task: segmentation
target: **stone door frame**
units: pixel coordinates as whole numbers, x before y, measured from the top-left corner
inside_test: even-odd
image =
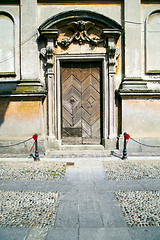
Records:
[[[108,54],[80,54],[82,55],[76,54],[66,54],[61,55],[54,55],[54,67],[53,71],[49,71],[47,74],[48,82],[48,139],[50,143],[50,146],[61,147],[61,88],[60,63],[63,61],[100,61],[102,64],[102,81],[103,103],[103,117],[102,115],[103,121],[103,134],[102,145],[106,148],[110,147],[110,140],[116,140],[116,129],[115,122],[116,118],[115,113],[115,73],[116,75],[115,68],[115,62],[111,61],[111,58],[108,58]]]
[[[48,89],[48,121],[47,119],[48,125],[48,135],[49,147],[61,147],[61,116],[60,111],[61,107],[60,96],[60,61],[74,61],[78,60],[101,61],[102,63],[102,72],[103,110],[103,134],[102,145],[106,148],[113,148],[112,145],[116,146],[115,145],[116,139],[116,128],[115,124],[116,120],[115,107],[115,90],[116,68],[116,47],[115,42],[116,42],[114,37],[108,39],[108,46],[106,50],[106,54],[68,54],[54,55],[54,39],[52,35],[47,40],[46,54],[47,58],[47,70],[46,74]]]

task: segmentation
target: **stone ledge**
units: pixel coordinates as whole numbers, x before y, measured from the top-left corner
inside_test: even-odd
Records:
[[[158,97],[159,99],[160,95],[160,90],[156,90],[142,89],[119,89],[121,90],[116,90],[116,94],[121,97],[129,96],[133,97],[132,96],[149,97]]]
[[[22,80],[17,83],[14,83],[17,85],[13,86],[10,85],[7,89],[3,88],[0,89],[0,97],[4,97],[25,96],[32,96],[45,97],[47,95],[47,91],[37,79],[26,79]],[[4,83],[1,84],[5,84],[5,81]]]
[[[16,73],[14,72],[0,72],[0,78],[3,77],[16,77]]]

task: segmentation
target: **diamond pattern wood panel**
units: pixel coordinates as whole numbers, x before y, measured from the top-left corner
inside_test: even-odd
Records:
[[[101,98],[100,78],[101,64],[98,62],[91,62],[93,63],[86,62],[82,63],[79,62],[75,63],[62,63],[61,69],[62,87],[62,141],[68,144],[78,143],[79,144],[99,144],[101,141],[101,108],[100,103],[101,101],[100,96]]]

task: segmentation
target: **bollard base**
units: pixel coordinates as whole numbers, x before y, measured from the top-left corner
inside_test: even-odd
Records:
[[[39,156],[38,158],[36,157],[35,156],[34,161],[40,161]]]

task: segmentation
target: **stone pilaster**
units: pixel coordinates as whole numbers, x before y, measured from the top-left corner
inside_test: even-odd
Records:
[[[109,98],[108,96],[109,102],[109,131],[108,135],[109,139],[114,139],[116,138],[115,123],[115,83],[116,65],[116,56],[115,58],[116,48],[115,41],[114,37],[109,37],[108,40],[108,50],[107,48],[108,56],[108,63],[109,67],[108,78],[108,90]]]
[[[55,80],[55,61],[54,46],[55,38],[57,37],[58,33],[58,31],[56,30],[49,30],[45,31],[41,31],[41,34],[44,35],[47,40],[47,45],[45,49],[43,49],[43,56],[45,56],[46,60],[46,81],[48,92],[48,139],[50,143],[56,139],[56,113],[55,115],[56,110],[56,106],[55,101],[56,97]]]
[[[21,0],[21,78],[24,79],[38,79],[38,55],[37,36],[37,1],[33,0]]]
[[[105,101],[107,101],[107,105],[105,102],[105,106],[107,106],[107,109],[105,109],[106,113],[105,112],[106,119],[104,120],[108,121],[107,127],[108,131],[109,132],[105,132],[103,143],[104,141],[104,144],[105,148],[110,149],[116,148],[116,123],[115,102],[115,87],[116,71],[117,61],[116,57],[117,55],[116,46],[117,40],[119,37],[121,33],[118,29],[103,29],[103,34],[105,41],[107,59],[107,63],[106,68],[107,66],[107,71],[106,71],[108,75],[105,80],[109,79],[108,80],[105,85],[107,86],[106,92],[108,92],[108,96]]]
[[[141,1],[139,0],[125,0],[124,3],[124,21],[125,45],[124,43],[125,49],[125,79],[126,81],[131,78],[140,78],[141,76]]]

